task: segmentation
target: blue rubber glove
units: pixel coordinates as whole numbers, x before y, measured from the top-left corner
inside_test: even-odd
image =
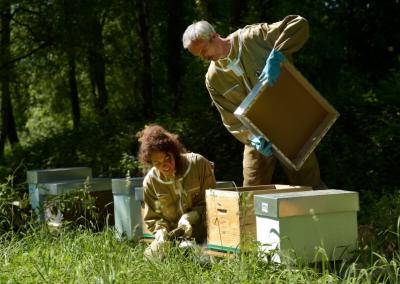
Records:
[[[250,140],[251,145],[259,152],[265,156],[269,157],[272,156],[273,152],[272,151],[272,143],[268,141],[266,141],[263,137],[259,136],[252,136],[252,138]]]
[[[285,60],[285,56],[280,52],[275,49],[272,49],[272,50],[268,57],[266,61],[266,63],[259,77],[259,81],[267,80],[267,83],[271,86],[273,86],[278,78],[281,72],[281,68],[280,64]]]

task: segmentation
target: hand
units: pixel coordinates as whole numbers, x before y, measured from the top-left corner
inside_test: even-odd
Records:
[[[168,231],[164,228],[160,228],[162,229],[158,229],[155,233],[155,238],[150,245],[146,248],[144,252],[144,256],[146,260],[153,260],[157,259],[161,260],[165,258],[165,257],[168,253],[168,250],[170,246],[170,243],[168,239]]]
[[[197,223],[200,219],[200,216],[198,212],[196,211],[192,211],[182,215],[178,223],[178,228],[182,228],[185,232],[184,233],[184,237],[186,238],[190,238],[192,235],[192,229],[193,231],[192,224],[193,224]]]
[[[155,233],[155,239],[158,243],[162,243],[168,240],[168,231],[164,228],[160,228],[162,229],[158,229]]]
[[[281,72],[281,68],[280,64],[285,60],[285,56],[280,52],[273,48],[266,61],[266,62],[265,66],[260,75],[259,78],[260,81],[266,80],[267,83],[271,86],[273,86],[278,78]]]
[[[272,143],[268,141],[266,141],[263,137],[259,136],[255,136],[253,135],[250,140],[251,145],[259,152],[265,156],[269,157],[272,156],[273,152],[272,151]]]
[[[180,228],[184,230],[184,237],[186,238],[190,238],[192,234],[192,226],[188,220],[182,217],[184,217],[184,215],[183,215],[179,221],[178,224],[178,228]]]
[[[171,247],[171,242],[169,241],[157,241],[157,239],[154,239],[149,246],[145,249],[144,254],[145,259],[150,261],[153,260],[163,260],[168,254]]]

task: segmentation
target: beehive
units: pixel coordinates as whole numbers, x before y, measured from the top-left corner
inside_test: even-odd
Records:
[[[357,239],[357,213],[359,209],[358,192],[330,189],[328,190],[317,190],[313,191],[278,193],[254,196],[257,233],[257,240],[261,245],[262,251],[269,252],[279,250],[279,253],[275,253],[272,258],[275,262],[284,262],[289,259],[300,259],[305,262],[312,262],[324,259],[335,260],[346,258],[356,247]],[[324,249],[325,253],[319,253],[320,248]]]
[[[278,192],[298,191],[311,190],[311,188],[307,187],[283,185],[263,185],[259,186],[255,186],[231,188],[210,189],[206,190],[207,226],[207,244],[209,249],[225,251],[238,251],[242,242],[256,240],[256,220],[254,212],[254,203],[253,196],[259,194],[266,194]]]

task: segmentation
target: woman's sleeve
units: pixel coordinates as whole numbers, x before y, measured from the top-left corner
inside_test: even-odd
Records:
[[[170,231],[170,225],[162,216],[160,208],[161,206],[159,199],[158,199],[154,189],[150,182],[145,179],[143,186],[144,188],[144,200],[145,206],[144,221],[149,230],[153,233],[159,229],[164,228]]]

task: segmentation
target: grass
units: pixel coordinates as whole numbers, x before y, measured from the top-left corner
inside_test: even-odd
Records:
[[[143,259],[144,244],[127,241],[118,241],[111,229],[96,233],[85,229],[74,229],[64,228],[54,231],[44,228],[34,229],[22,236],[10,232],[0,237],[0,283],[400,283],[400,260],[399,253],[395,253],[390,259],[373,252],[369,253],[369,262],[360,262],[361,257],[350,263],[341,263],[335,266],[328,262],[306,265],[294,262],[280,265],[263,261],[255,250],[244,254],[240,254],[231,259],[214,259],[212,263],[204,264],[200,261],[200,254],[195,251],[184,255],[179,249],[173,249],[164,261],[147,261]]]
[[[201,253],[194,251],[185,254],[180,250],[173,248],[164,261],[145,261],[143,255],[146,244],[118,240],[113,229],[107,227],[103,230],[95,232],[86,228],[91,222],[75,223],[67,223],[57,230],[44,226],[38,227],[36,214],[30,214],[26,207],[9,205],[14,198],[14,188],[11,183],[1,184],[0,197],[0,283],[389,283],[400,283],[400,230],[400,218],[397,219],[397,224],[388,226],[387,230],[382,231],[373,226],[362,226],[359,235],[359,249],[348,262],[330,262],[326,260],[310,264],[305,264],[294,258],[285,258],[282,264],[266,262],[254,244],[246,243],[249,249],[231,258],[214,258],[211,263],[203,263]],[[387,212],[386,208],[398,208],[398,199],[384,199],[380,205],[381,209],[373,212]],[[87,196],[79,193],[70,197],[85,201]],[[392,224],[393,217],[399,212],[393,209],[392,217],[388,217],[385,224]],[[324,259],[324,249],[318,249],[318,259]],[[61,204],[67,206],[68,200],[60,199]]]

